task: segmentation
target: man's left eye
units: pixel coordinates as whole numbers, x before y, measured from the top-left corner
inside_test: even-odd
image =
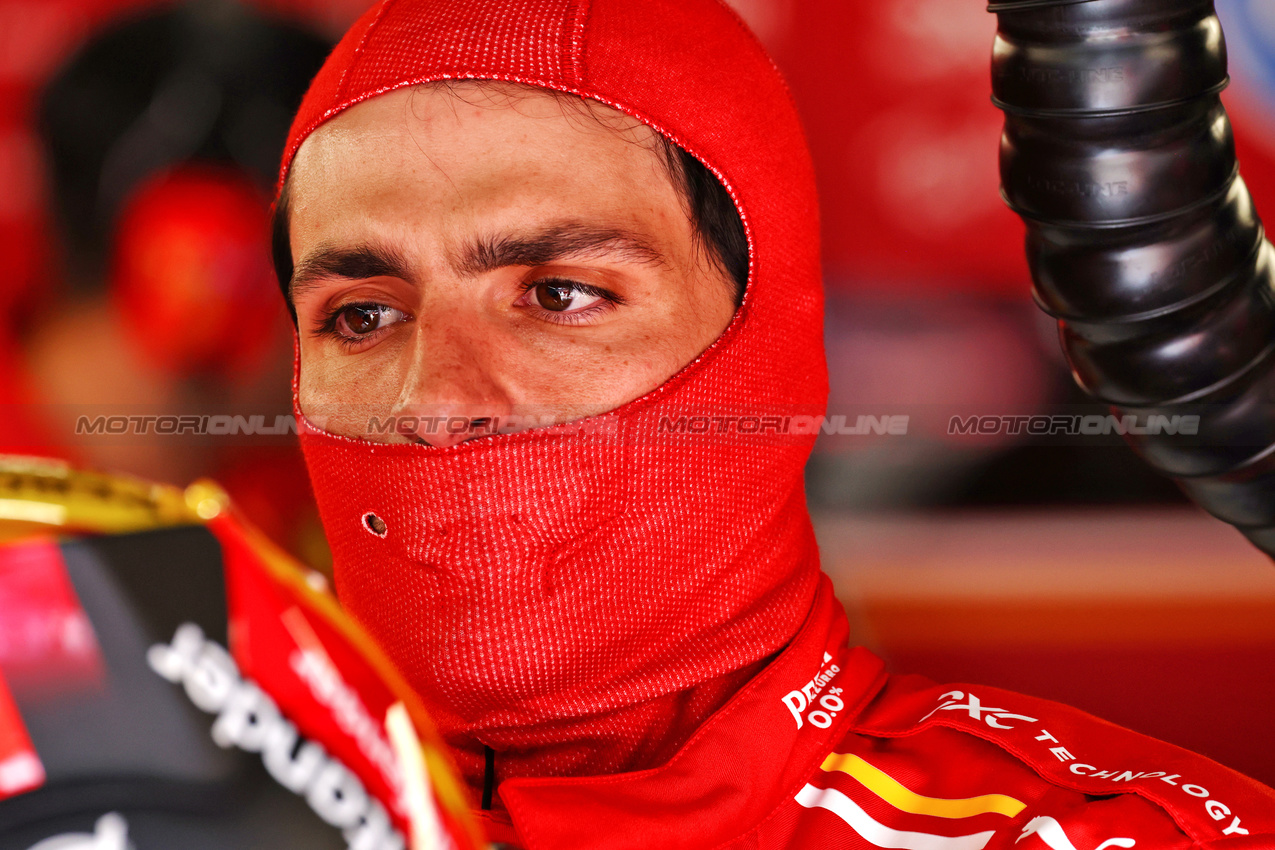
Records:
[[[577,312],[584,310],[604,300],[603,296],[582,285],[563,280],[544,280],[534,285],[530,293],[536,305],[545,310],[558,313]]]

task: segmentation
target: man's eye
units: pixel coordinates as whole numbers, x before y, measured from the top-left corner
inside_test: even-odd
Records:
[[[356,339],[403,320],[407,317],[403,312],[384,305],[372,304],[352,304],[339,309],[334,316],[334,329],[340,336],[350,339]]]
[[[603,296],[590,291],[590,288],[566,281],[556,280],[544,280],[535,285],[532,292],[536,305],[551,312],[577,312],[588,308],[604,300]]]

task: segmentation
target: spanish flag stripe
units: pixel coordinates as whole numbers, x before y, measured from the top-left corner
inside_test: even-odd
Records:
[[[1025,808],[1025,804],[1006,795],[993,794],[961,799],[948,799],[923,796],[910,790],[884,772],[854,754],[840,754],[833,752],[825,759],[821,766],[824,771],[839,771],[852,777],[889,804],[904,812],[953,819],[965,818],[986,813],[995,813],[1013,818]]]
[[[798,804],[808,809],[823,808],[843,821],[868,842],[878,847],[893,850],[983,850],[996,833],[989,831],[951,837],[894,829],[878,822],[847,796],[832,788],[822,789],[807,783],[794,799]]]

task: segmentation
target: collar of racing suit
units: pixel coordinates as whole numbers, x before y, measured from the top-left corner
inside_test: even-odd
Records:
[[[670,760],[653,769],[606,777],[526,778],[506,781],[499,789],[513,824],[487,819],[488,838],[530,848],[630,846],[635,835],[645,847],[716,847],[750,832],[780,804],[791,799],[888,679],[883,662],[863,647],[847,647],[848,620],[827,579],[823,577],[807,620],[785,650],[705,723]]]
[[[715,0],[390,0],[371,9],[340,42],[312,85],[292,128],[280,178],[309,132],[348,106],[395,88],[449,79],[489,79],[524,83],[595,99],[642,120],[710,167],[735,199],[750,242],[750,275],[742,305],[728,329],[711,347],[657,390],[606,415],[568,425],[475,439],[450,448],[381,444],[327,434],[317,411],[305,411],[301,440],[333,557],[337,591],[345,607],[372,632],[421,695],[471,787],[520,776],[574,776],[644,769],[663,762],[791,640],[811,611],[819,581],[818,554],[804,498],[803,471],[826,401],[817,207],[811,163],[791,98],[773,65],[737,15]]]

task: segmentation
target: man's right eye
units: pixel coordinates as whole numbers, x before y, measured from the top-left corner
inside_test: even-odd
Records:
[[[319,331],[347,341],[359,341],[378,331],[409,318],[403,311],[381,304],[365,303],[343,305],[337,308],[329,315]]]

